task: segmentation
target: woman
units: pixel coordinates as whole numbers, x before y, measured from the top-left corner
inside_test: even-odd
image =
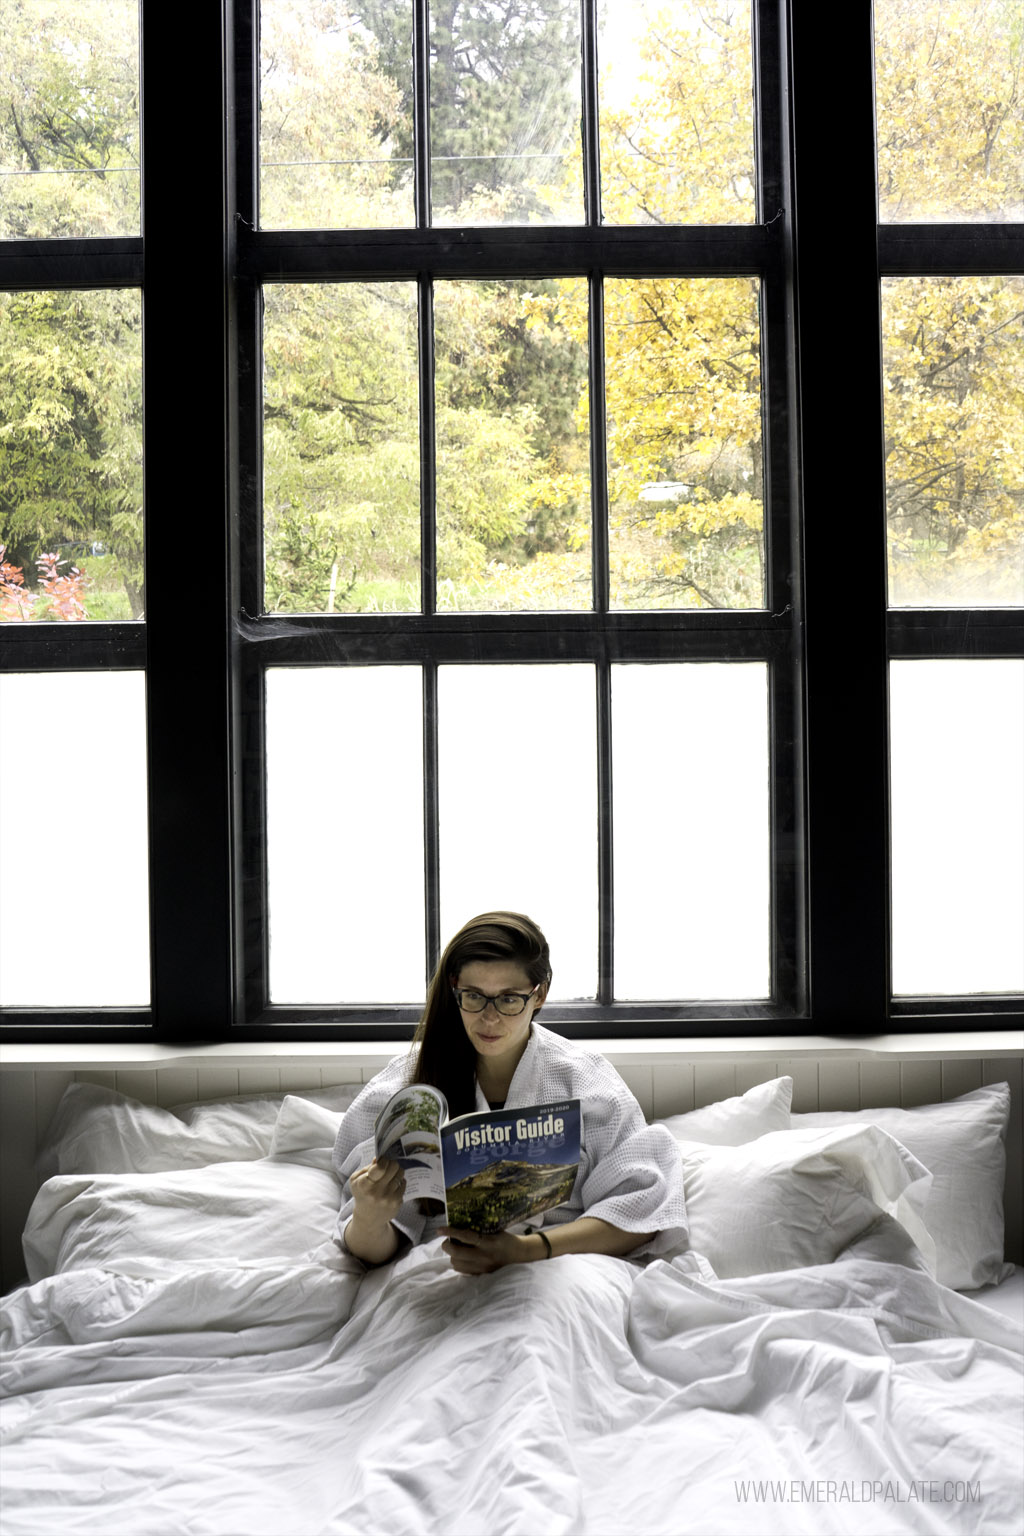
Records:
[[[498,911],[471,919],[448,944],[437,967],[411,1053],[396,1059],[367,1085],[344,1116],[334,1152],[334,1165],[345,1188],[338,1230],[338,1245],[369,1266],[387,1262],[404,1246],[444,1232],[444,1250],[459,1273],[480,1275],[508,1265],[574,1253],[599,1253],[623,1256],[665,1251],[685,1236],[686,1222],[679,1151],[666,1128],[647,1125],[636,1099],[600,1053],[582,1048],[535,1023],[552,983],[548,944],[529,917]],[[373,1128],[378,1113],[398,1088],[416,1081],[439,1087],[448,1101],[450,1117],[490,1108],[516,1108],[578,1097],[582,1111],[581,1164],[570,1201],[544,1214],[544,1230],[505,1231],[490,1235],[446,1228],[404,1198],[404,1178],[398,1163],[374,1159]]]

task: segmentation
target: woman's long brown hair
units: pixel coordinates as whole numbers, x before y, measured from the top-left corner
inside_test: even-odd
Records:
[[[512,912],[490,912],[471,919],[450,941],[441,957],[428,990],[424,1011],[413,1042],[419,1046],[413,1080],[441,1089],[447,1100],[451,1117],[474,1111],[476,1053],[466,1032],[452,990],[463,966],[473,961],[509,960],[521,966],[532,984],[549,985],[551,972],[548,943],[538,926],[527,916]]]

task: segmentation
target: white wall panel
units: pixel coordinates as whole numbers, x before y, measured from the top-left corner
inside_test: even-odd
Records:
[[[898,1061],[860,1062],[860,1104],[864,1107],[900,1104],[900,1065]]]
[[[905,1107],[936,1102],[942,1098],[941,1063],[936,1060],[909,1060],[901,1063],[901,1092],[900,1103]]]

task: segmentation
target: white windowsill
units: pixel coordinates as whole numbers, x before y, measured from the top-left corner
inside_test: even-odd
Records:
[[[592,1046],[619,1064],[641,1065],[701,1058],[764,1060],[830,1057],[853,1060],[877,1060],[895,1056],[934,1059],[1024,1056],[1024,1032],[1019,1030],[842,1036],[801,1035],[678,1039],[607,1039],[581,1042]],[[149,1043],[29,1044],[0,1045],[0,1067],[9,1069],[116,1070],[202,1067],[220,1062],[238,1067],[283,1063],[346,1061],[356,1066],[384,1061],[409,1048],[409,1042],[397,1038],[346,1042],[223,1042],[207,1046],[163,1046]]]

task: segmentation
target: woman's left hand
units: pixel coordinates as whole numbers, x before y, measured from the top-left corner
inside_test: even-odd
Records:
[[[438,1230],[447,1238],[442,1246],[444,1252],[450,1256],[452,1266],[458,1273],[472,1275],[489,1273],[509,1264],[526,1261],[529,1256],[529,1247],[524,1238],[506,1231],[485,1235],[469,1230],[442,1227]]]

